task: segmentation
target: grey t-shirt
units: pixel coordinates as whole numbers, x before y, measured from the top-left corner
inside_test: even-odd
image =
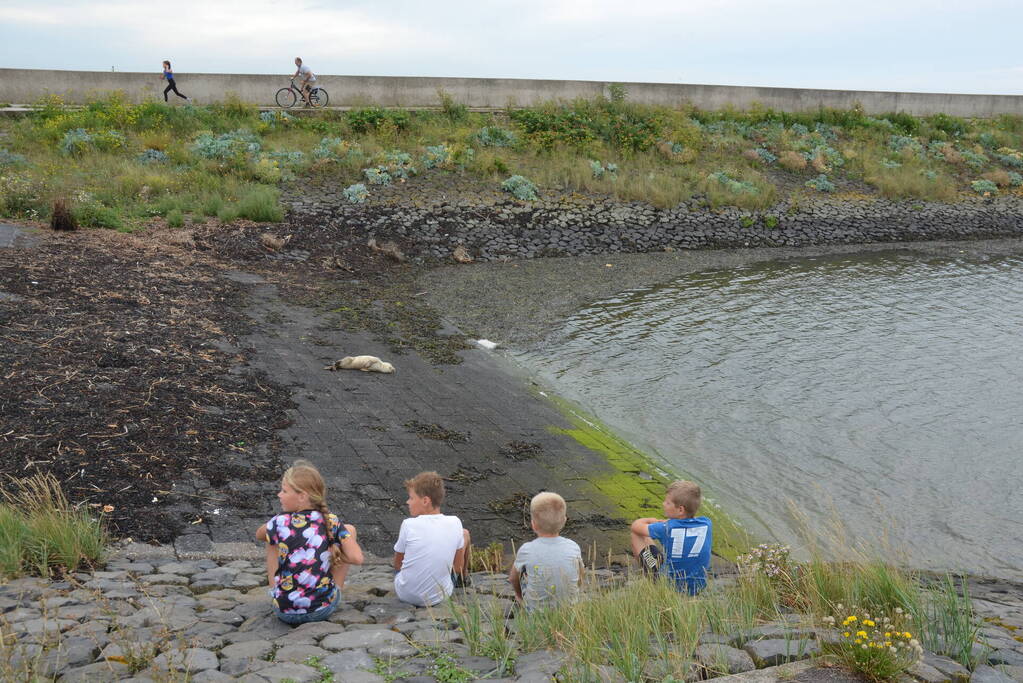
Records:
[[[582,561],[580,547],[572,540],[559,536],[557,537],[539,537],[522,545],[516,554],[514,565],[521,575],[524,583],[523,594],[526,610],[532,610],[549,606],[557,602],[572,602],[578,597]]]

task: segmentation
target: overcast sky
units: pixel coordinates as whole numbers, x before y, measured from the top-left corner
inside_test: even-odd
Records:
[[[1023,94],[1023,52],[1020,48],[1023,0],[637,0],[288,0],[180,0],[172,3],[129,0],[0,0],[0,67],[88,70],[159,71],[161,59],[172,59],[180,83],[188,72],[289,73],[298,55],[319,74],[497,77],[724,84],[848,89]]]

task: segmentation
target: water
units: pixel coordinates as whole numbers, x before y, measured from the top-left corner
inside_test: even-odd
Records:
[[[674,470],[695,479],[758,536],[801,546],[793,503],[820,536],[831,536],[831,522],[841,520],[849,541],[890,548],[892,559],[918,568],[960,570],[1018,579],[1023,577],[1023,496],[1019,464],[1023,440],[1023,254],[953,258],[888,252],[784,261],[694,274],[666,285],[630,291],[592,305],[566,320],[550,345],[521,354],[519,359],[562,395],[574,399],[645,451],[657,454]]]

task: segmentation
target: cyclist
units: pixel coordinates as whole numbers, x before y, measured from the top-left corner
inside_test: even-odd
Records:
[[[308,94],[316,84],[316,77],[309,67],[303,65],[301,57],[296,57],[294,61],[297,69],[292,79],[302,78],[299,89],[304,101],[309,104]]]

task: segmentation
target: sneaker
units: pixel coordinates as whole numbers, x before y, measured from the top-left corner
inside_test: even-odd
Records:
[[[650,575],[656,575],[659,571],[663,555],[659,547],[651,545],[644,548],[639,554],[639,559],[641,568],[644,573]]]
[[[471,577],[467,574],[452,574],[452,580],[455,588],[467,588],[472,586],[472,581]]]

